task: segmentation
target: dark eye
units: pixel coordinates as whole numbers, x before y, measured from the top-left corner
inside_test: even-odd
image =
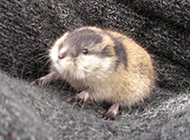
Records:
[[[88,54],[88,49],[83,49],[83,54],[86,54],[84,55]]]

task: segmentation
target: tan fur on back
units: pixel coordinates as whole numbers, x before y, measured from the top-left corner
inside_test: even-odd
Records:
[[[125,38],[122,42],[125,47],[127,54],[127,59],[128,63],[127,68],[126,70],[123,65],[119,65],[118,69],[115,71],[113,65],[110,70],[106,72],[107,76],[105,80],[104,78],[101,83],[97,82],[97,85],[93,82],[91,86],[93,90],[92,98],[97,101],[106,101],[112,103],[119,102],[121,106],[126,106],[130,107],[135,104],[137,104],[141,102],[150,95],[150,93],[154,87],[155,83],[155,74],[150,55],[140,46],[131,39],[121,34],[114,32],[109,31],[111,32],[109,33],[115,37],[124,38]],[[113,50],[113,45],[109,47],[112,47],[112,48],[109,49]]]
[[[75,58],[68,56],[63,59],[59,60],[59,63],[57,63],[58,47],[68,35],[70,33],[67,33],[58,40],[55,44],[50,51],[50,56],[52,60],[53,67],[58,70],[62,78],[69,82],[75,88],[80,91],[87,91],[91,99],[98,101],[105,101],[111,103],[119,103],[119,105],[131,107],[132,105],[137,104],[144,101],[145,98],[149,97],[150,93],[154,87],[155,83],[155,73],[151,58],[145,49],[144,49],[131,39],[126,36],[116,32],[111,31],[107,31],[94,27],[83,27],[78,30],[86,29],[86,28],[94,31],[98,35],[102,37],[102,41],[94,46],[89,48],[89,52],[93,50],[97,52],[102,50],[107,47],[109,50],[109,56],[99,56],[99,54],[89,55],[85,55],[81,53]],[[118,67],[115,68],[118,55],[115,50],[121,48],[115,48],[113,37],[120,41],[125,48],[127,56],[127,66],[124,62],[119,63]],[[64,51],[65,47],[69,47],[65,45],[61,51]],[[120,53],[124,53],[120,49]]]

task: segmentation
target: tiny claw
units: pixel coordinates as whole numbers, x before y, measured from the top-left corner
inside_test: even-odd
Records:
[[[101,118],[105,120],[114,120],[115,119],[115,115],[107,112],[107,113],[99,115],[98,118]]]
[[[40,78],[35,80],[30,83],[30,85],[34,86],[32,85],[38,85],[43,87],[44,86],[48,84],[49,83],[47,79],[45,78],[47,77],[42,77]]]
[[[75,97],[73,97],[69,99],[68,98],[67,103],[72,104],[72,108],[74,108],[74,106],[79,105],[80,105],[82,109],[82,111],[85,103],[86,102],[82,101],[82,99]]]
[[[56,72],[51,72],[53,73],[50,73],[47,75],[43,77],[37,79],[31,82],[30,85],[34,86],[33,85],[45,86],[49,84],[52,80],[54,80],[57,74]]]
[[[76,102],[76,98],[74,97],[67,99],[67,101],[66,102],[70,104]]]
[[[82,111],[86,102],[89,97],[89,96],[88,92],[84,91],[80,93],[75,97],[73,97],[67,100],[67,103],[73,104],[72,107],[73,108],[77,103],[79,106],[80,104]]]
[[[30,83],[30,86],[38,85],[38,79],[35,80]]]
[[[119,107],[119,103],[114,103],[116,104],[113,104],[105,114],[102,114],[97,117],[104,119],[105,120],[114,120],[116,115],[118,112]]]
[[[72,106],[71,108],[73,109],[76,104],[78,104],[76,97],[71,97],[73,98],[69,98],[66,102],[73,105]]]

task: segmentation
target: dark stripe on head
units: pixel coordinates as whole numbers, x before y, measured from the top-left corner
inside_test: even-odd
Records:
[[[91,29],[80,29],[82,30],[77,30],[72,33],[74,39],[75,38],[81,38],[79,37],[84,36],[86,41],[92,41],[92,43],[97,44],[102,42],[102,37],[96,33],[96,32]],[[85,41],[83,40],[81,39],[81,41]]]
[[[116,71],[118,67],[121,63],[125,66],[126,69],[127,65],[127,55],[126,50],[121,41],[117,38],[112,35],[108,32],[105,31],[106,34],[110,36],[110,37],[114,42],[114,50],[117,57],[115,68]]]
[[[92,44],[97,44],[102,42],[102,37],[92,30],[90,29],[80,29],[82,30],[78,30],[74,31],[70,34],[68,36],[65,40],[65,43],[67,43],[72,46],[80,47],[84,48],[82,47],[86,47],[83,45],[88,45],[94,43]]]
[[[102,49],[101,54],[102,55],[106,57],[111,57],[112,56],[110,51],[110,47],[108,46],[107,46]]]
[[[108,46],[107,46],[105,47],[101,50],[100,51],[96,51],[94,50],[89,52],[89,54],[98,56],[103,58],[104,57],[112,57],[113,55],[112,56],[110,50]]]
[[[73,56],[77,56],[80,52],[81,53],[84,48],[87,48],[93,46],[90,44],[94,44],[94,45],[102,42],[102,37],[99,35],[94,31],[91,29],[86,28],[82,29],[77,29],[72,32],[67,36],[62,45],[60,49],[65,45],[68,45],[73,51]]]

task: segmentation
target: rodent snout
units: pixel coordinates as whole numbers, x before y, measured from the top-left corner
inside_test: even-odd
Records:
[[[63,59],[66,55],[65,51],[64,53],[59,54],[58,57],[59,59]]]

